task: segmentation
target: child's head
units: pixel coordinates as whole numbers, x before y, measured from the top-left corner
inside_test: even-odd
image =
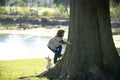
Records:
[[[59,37],[63,37],[64,36],[64,32],[66,31],[63,30],[58,30],[57,35],[55,36]]]

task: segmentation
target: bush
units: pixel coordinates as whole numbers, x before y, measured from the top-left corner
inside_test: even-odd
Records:
[[[59,5],[56,9],[56,12],[54,14],[55,17],[65,18],[69,18],[68,17],[67,11],[63,5]]]
[[[5,7],[0,7],[0,14],[6,14],[7,12]]]
[[[31,13],[29,8],[27,7],[19,7],[18,10],[18,14],[25,15],[30,15],[30,13]]]
[[[48,16],[49,17],[53,15],[49,12],[47,11],[46,11],[44,13],[43,11],[43,16]]]

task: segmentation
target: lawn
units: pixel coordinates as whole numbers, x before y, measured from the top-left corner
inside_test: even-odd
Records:
[[[16,79],[23,76],[33,76],[41,73],[45,71],[46,69],[46,63],[47,63],[45,59],[43,58],[39,58],[41,59],[29,59],[15,60],[0,60],[0,80],[49,80],[46,78],[42,78],[40,79],[35,77],[22,79]],[[120,55],[120,48],[117,48],[117,49]]]
[[[39,74],[44,71],[46,70],[46,60],[44,59],[26,59],[22,60],[0,60],[0,80],[19,80],[16,78],[23,76],[31,76],[34,75],[32,76]],[[24,79],[25,80],[38,80],[40,79],[36,78],[32,77],[34,78]],[[44,78],[43,80],[48,80]]]
[[[117,48],[117,50],[120,56],[120,48]]]

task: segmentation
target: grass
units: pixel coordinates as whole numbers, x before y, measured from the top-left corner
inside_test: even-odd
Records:
[[[120,56],[120,48],[117,48],[117,50]]]
[[[23,76],[32,76],[37,75],[45,71],[46,69],[46,60],[43,58],[39,58],[41,59],[29,59],[15,60],[0,60],[0,80],[48,80],[47,78],[43,78],[39,79],[40,78],[33,77],[21,79],[16,79]],[[118,53],[120,54],[120,48],[117,48]]]
[[[39,74],[44,71],[46,70],[46,60],[44,59],[26,59],[22,60],[0,60],[0,80],[15,80],[20,77],[23,76],[31,76]],[[36,78],[32,77],[34,78],[23,79],[26,80],[38,80],[40,79]],[[43,78],[43,80],[46,80],[46,78]]]

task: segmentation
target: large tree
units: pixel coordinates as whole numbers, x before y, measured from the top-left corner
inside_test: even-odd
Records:
[[[46,76],[51,80],[55,79],[62,80],[120,80],[120,58],[114,44],[112,36],[110,20],[109,4],[109,0],[71,0],[71,4],[70,9],[71,7],[70,14],[70,20],[69,33],[68,40],[72,40],[72,44],[67,46],[67,48],[63,57],[62,60],[57,63],[55,67],[51,69],[47,72],[43,74],[42,73],[42,76]],[[38,75],[38,77],[41,76],[41,75]]]

